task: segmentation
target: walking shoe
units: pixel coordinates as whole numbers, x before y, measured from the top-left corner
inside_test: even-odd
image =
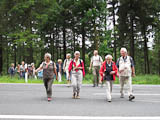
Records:
[[[108,102],[111,102],[111,100],[108,100]]]
[[[135,96],[131,95],[129,97],[129,101],[133,101],[131,100],[135,99]]]
[[[124,98],[124,94],[122,93],[120,97],[120,98]]]
[[[80,99],[80,96],[78,95],[77,94],[76,99]]]
[[[48,97],[48,102],[52,101],[51,100],[51,97]]]
[[[76,93],[73,93],[72,99],[75,99],[76,97]]]
[[[80,99],[79,92],[77,92],[77,94],[76,99]]]

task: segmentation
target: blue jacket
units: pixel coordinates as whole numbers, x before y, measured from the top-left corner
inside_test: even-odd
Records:
[[[59,72],[59,65],[60,64],[56,63],[57,73]],[[61,75],[63,72],[63,64],[61,64]]]

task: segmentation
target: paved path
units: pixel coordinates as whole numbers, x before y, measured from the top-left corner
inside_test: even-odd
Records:
[[[140,119],[147,120],[160,120],[160,86],[152,85],[134,85],[133,87],[136,98],[133,102],[128,101],[128,96],[126,95],[124,99],[120,98],[119,89],[119,85],[114,85],[113,92],[113,98],[111,103],[106,102],[105,87],[101,88],[101,87],[94,88],[89,85],[84,85],[80,95],[82,99],[72,99],[72,88],[64,85],[53,85],[53,99],[51,102],[47,102],[44,88],[42,84],[0,84],[0,120],[19,120],[30,119],[28,120],[37,119],[35,120],[41,119],[45,120],[46,119],[61,119],[59,120],[68,119],[80,119],[78,120],[84,119],[86,120],[91,119],[102,120],[100,119],[113,120],[128,120],[132,119],[136,120]]]

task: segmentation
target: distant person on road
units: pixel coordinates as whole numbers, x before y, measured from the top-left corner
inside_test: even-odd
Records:
[[[38,79],[43,79],[43,69],[41,70],[39,70],[37,75],[38,77]]]
[[[63,67],[63,71],[65,72],[67,81],[67,83],[70,87],[71,80],[69,76],[72,76],[70,75],[69,74],[69,70],[68,70],[71,60],[72,62],[71,54],[68,53],[66,56],[66,59],[64,60]]]
[[[37,72],[41,70],[43,70],[43,75],[44,87],[45,85],[47,95],[48,101],[51,101],[52,93],[52,85],[54,77],[54,75],[56,75],[56,79],[57,81],[57,76],[56,67],[55,63],[52,61],[51,60],[51,55],[50,53],[46,53],[44,57],[44,60],[46,61],[42,62],[42,64],[40,66],[35,72]]]
[[[31,63],[32,71],[33,71],[32,76],[34,79],[37,79],[37,77],[35,73],[35,68],[34,63]]]
[[[19,77],[21,77],[20,74],[20,64],[18,64],[16,68],[16,71]]]
[[[62,82],[62,78],[63,70],[63,66],[62,59],[58,59],[58,63],[56,65],[58,77],[58,82]]]
[[[99,54],[98,56],[98,51],[96,50],[94,50],[94,55],[91,59],[89,70],[91,71],[92,68],[93,71],[93,77],[94,75],[93,83],[93,87],[95,87],[99,85],[100,78],[99,75],[99,71],[101,66],[103,62],[103,60],[101,56]],[[93,66],[93,70],[92,67],[92,65]]]
[[[21,78],[25,78],[25,71],[26,73],[25,62],[23,61],[21,62],[20,71],[20,76]]]
[[[120,87],[121,98],[125,97],[124,96],[124,86],[125,82],[127,85],[127,89],[129,97],[129,101],[133,101],[131,100],[135,99],[135,97],[132,92],[132,77],[136,76],[135,75],[134,61],[133,61],[132,57],[128,56],[127,51],[127,49],[125,48],[121,48],[120,52],[121,56],[117,61],[116,65],[117,65],[119,73],[119,77]]]
[[[70,62],[69,69],[69,73],[73,72],[72,73],[71,76],[71,80],[73,88],[73,97],[71,98],[75,99],[75,98],[79,99],[81,97],[79,96],[82,83],[83,78],[85,75],[84,63],[83,60],[80,59],[80,52],[78,51],[77,50],[74,54],[75,58]]]
[[[111,55],[107,55],[105,58],[105,60],[102,65],[99,72],[101,76],[101,80],[106,81],[106,85],[107,89],[106,87],[107,98],[108,102],[111,102],[112,97],[111,95],[112,91],[113,83],[115,79],[116,74],[117,76],[117,70],[118,72],[115,62],[112,61],[112,57]]]
[[[9,67],[8,72],[10,74],[11,78],[15,75],[16,72],[14,62],[13,64],[12,62],[11,67]]]

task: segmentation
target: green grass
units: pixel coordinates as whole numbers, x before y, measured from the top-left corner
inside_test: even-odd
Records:
[[[133,84],[151,84],[160,85],[160,76],[156,75],[139,75],[133,78]],[[9,76],[1,76],[0,79],[0,83],[25,83],[25,80],[23,79],[21,79],[17,76],[16,76],[12,78]],[[83,80],[83,84],[92,84],[93,76],[92,74],[86,74],[85,78]],[[43,80],[39,79],[35,80],[37,79],[30,79],[29,78],[28,83],[43,83]],[[62,80],[63,81],[59,83],[59,82],[55,80],[54,83],[55,84],[65,84],[67,83],[65,78],[63,75]],[[118,78],[116,78],[115,84],[119,84]]]

